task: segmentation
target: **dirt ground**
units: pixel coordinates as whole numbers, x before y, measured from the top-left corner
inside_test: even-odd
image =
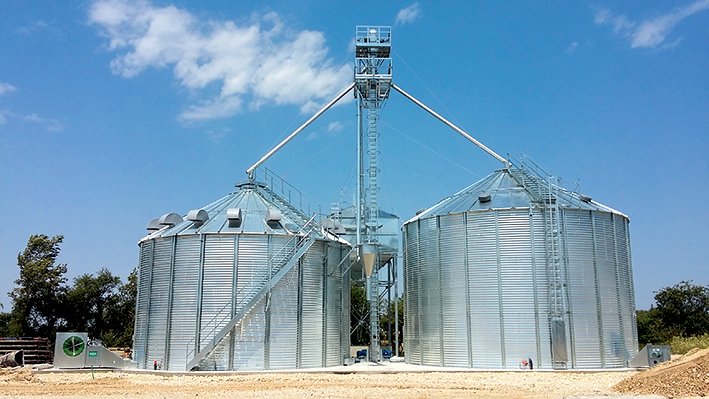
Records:
[[[696,350],[646,371],[633,376],[619,383],[615,389],[621,392],[644,393],[660,394],[669,397],[683,397],[687,396],[702,397],[709,396],[709,349]]]
[[[341,398],[364,397],[439,398],[523,398],[527,399],[556,398],[586,398],[624,395],[623,398],[639,395],[658,394],[668,397],[709,396],[709,351],[705,350],[648,371],[572,372],[517,371],[507,372],[469,371],[370,373],[366,370],[354,368],[336,372],[298,373],[208,374],[175,375],[140,372],[103,372],[60,373],[34,372],[30,369],[0,370],[0,397],[19,398],[230,398]]]

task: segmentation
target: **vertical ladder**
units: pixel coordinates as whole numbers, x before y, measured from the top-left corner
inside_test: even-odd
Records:
[[[379,134],[377,130],[378,114],[378,109],[370,109],[368,116],[368,129],[367,133],[368,141],[368,147],[367,151],[369,158],[369,165],[368,169],[369,183],[368,191],[369,197],[369,203],[368,216],[366,222],[368,229],[368,241],[372,243],[377,243],[377,231],[379,223],[378,218],[379,209],[378,204],[378,190],[379,190],[377,177],[379,172],[378,165],[378,140]]]
[[[566,332],[564,290],[564,278],[562,273],[563,255],[561,237],[561,213],[559,205],[559,198],[560,184],[559,179],[544,172],[537,165],[524,163],[522,168],[509,168],[509,174],[525,187],[542,209],[543,221],[543,231],[545,247],[546,270],[548,289],[548,312],[551,341],[552,365],[554,369],[564,369],[568,360],[566,340]]]

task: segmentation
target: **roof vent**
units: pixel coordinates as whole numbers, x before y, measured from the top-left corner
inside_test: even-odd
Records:
[[[156,219],[152,219],[147,226],[147,231],[150,233],[157,231],[164,227],[165,226],[161,226],[158,218],[154,218]]]
[[[229,222],[229,227],[236,228],[240,227],[240,226],[242,222],[242,213],[243,213],[241,208],[228,208],[227,211],[227,218]]]
[[[266,221],[269,222],[278,222],[282,219],[282,215],[280,211],[281,210],[273,209],[269,209],[266,216]]]
[[[179,215],[175,213],[169,213],[164,215],[159,218],[158,223],[163,226],[173,226],[183,221],[183,218]]]
[[[592,200],[593,199],[589,196],[584,195],[580,194],[579,195],[579,199],[584,202],[586,203],[590,203]]]
[[[345,230],[342,224],[337,220],[328,217],[322,220],[322,227],[331,232],[335,234],[344,234]]]
[[[193,224],[196,228],[202,225],[209,219],[208,213],[205,210],[201,209],[196,209],[188,212],[186,219],[193,222]]]
[[[274,209],[268,209],[265,220],[268,227],[275,230],[278,229],[284,229],[280,222],[282,218],[282,214],[281,214],[280,210]]]
[[[479,202],[480,200],[480,203],[487,203],[491,201],[491,194],[486,192],[483,193],[481,193],[478,197]]]
[[[335,224],[335,228],[331,231],[335,234],[339,235],[346,234],[346,230],[345,228],[341,223],[336,221]]]

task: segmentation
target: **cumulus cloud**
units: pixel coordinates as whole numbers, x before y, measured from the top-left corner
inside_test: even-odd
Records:
[[[294,31],[287,28],[275,12],[252,18],[248,23],[202,20],[185,10],[174,6],[157,6],[148,1],[101,0],[92,4],[89,11],[89,21],[98,27],[108,41],[108,49],[117,54],[110,64],[112,72],[125,78],[131,78],[150,68],[169,68],[180,85],[200,95],[218,88],[218,93],[203,98],[183,111],[178,118],[184,121],[191,121],[224,118],[248,109],[256,109],[265,104],[296,105],[304,112],[308,112],[330,99],[350,82],[352,73],[350,64],[336,64],[328,56],[329,50],[322,32],[305,30]]]
[[[397,14],[396,18],[395,25],[399,26],[414,22],[418,19],[421,14],[421,6],[416,2],[409,6],[400,10]]]
[[[610,25],[615,33],[629,40],[630,44],[632,48],[655,48],[661,45],[677,24],[686,18],[699,12],[709,9],[709,0],[694,0],[696,1],[682,7],[679,7],[668,13],[639,22],[628,19],[625,15],[616,14],[607,9],[597,9],[594,16],[594,22],[598,25]],[[668,44],[663,45],[663,47],[672,47],[677,45],[681,41],[681,37]]]
[[[0,95],[2,95],[13,92],[17,90],[16,87],[8,83],[0,82]]]

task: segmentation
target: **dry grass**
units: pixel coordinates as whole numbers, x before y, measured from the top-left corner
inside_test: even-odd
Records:
[[[705,349],[709,348],[709,333],[701,336],[689,337],[673,337],[670,343],[671,349],[673,354],[684,354],[688,353],[691,349]]]

